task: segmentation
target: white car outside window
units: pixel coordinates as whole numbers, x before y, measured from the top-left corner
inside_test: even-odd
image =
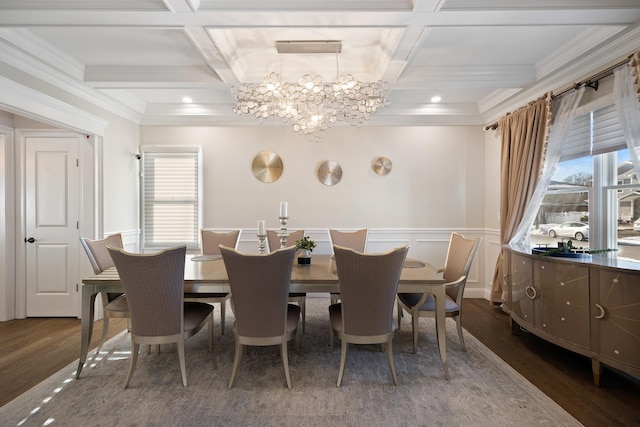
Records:
[[[587,240],[589,235],[589,228],[588,224],[580,222],[574,221],[566,222],[557,226],[551,227],[548,232],[549,236],[553,238],[558,237],[566,237],[578,240],[579,241]]]

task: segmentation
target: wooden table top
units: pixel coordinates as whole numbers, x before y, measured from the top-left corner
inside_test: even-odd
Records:
[[[314,255],[310,265],[300,265],[295,261],[292,269],[291,280],[291,291],[316,292],[335,292],[338,286],[335,262],[330,255]],[[187,255],[185,266],[185,292],[218,292],[228,290],[228,276],[222,259],[217,257],[213,260],[199,261],[193,261],[194,255]],[[408,291],[420,285],[437,285],[445,283],[442,277],[433,266],[418,260],[407,259],[399,280],[399,290]],[[100,274],[83,279],[84,285],[112,285],[119,284],[119,277],[115,268],[111,268]]]

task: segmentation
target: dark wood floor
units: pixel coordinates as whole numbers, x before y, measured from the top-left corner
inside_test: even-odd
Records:
[[[600,387],[593,386],[590,360],[558,347],[527,333],[516,336],[511,334],[509,316],[485,300],[469,299],[465,301],[463,327],[586,426],[640,426],[640,381],[608,368],[604,370]],[[64,318],[33,318],[0,323],[0,406],[6,403],[78,358],[80,337],[80,320]],[[126,320],[114,319],[108,335],[112,336],[126,328]],[[94,327],[92,349],[97,345],[102,325],[100,320]]]

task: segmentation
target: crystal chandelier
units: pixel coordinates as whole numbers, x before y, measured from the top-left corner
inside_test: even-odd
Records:
[[[335,82],[325,83],[319,75],[313,76],[306,74],[296,83],[284,82],[279,74],[273,72],[266,76],[260,85],[246,84],[230,89],[238,100],[233,110],[235,114],[250,114],[258,118],[260,124],[267,118],[274,116],[279,117],[285,122],[291,124],[296,132],[306,136],[311,140],[317,140],[323,135],[325,130],[338,122],[343,122],[359,127],[374,113],[387,104],[384,95],[389,89],[388,83],[380,81],[370,83],[358,81],[350,74],[339,76]]]

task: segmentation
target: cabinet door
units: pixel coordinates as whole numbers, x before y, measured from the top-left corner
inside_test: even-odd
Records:
[[[511,311],[512,316],[516,317],[534,326],[534,303],[535,291],[531,289],[532,283],[532,264],[531,257],[521,255],[513,251],[510,255],[511,259],[510,266],[510,279],[508,282],[510,286],[511,304]]]
[[[598,301],[595,314],[600,334],[600,356],[640,369],[640,273],[624,272],[614,270],[600,269],[599,274]]]
[[[536,327],[558,338],[586,349],[590,349],[589,284],[589,266],[582,264],[570,263],[548,259],[534,260],[534,285],[538,293],[536,300]]]

